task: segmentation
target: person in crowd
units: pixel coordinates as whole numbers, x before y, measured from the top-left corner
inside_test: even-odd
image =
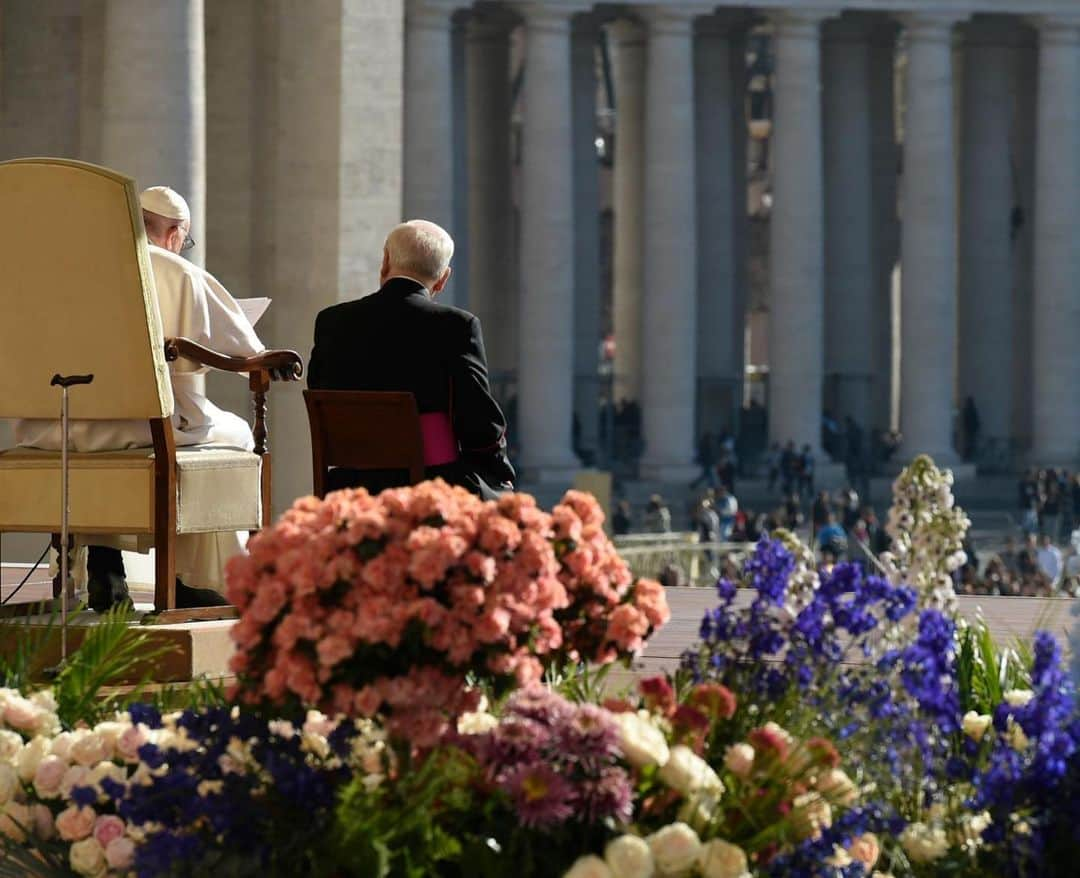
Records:
[[[963,459],[967,461],[974,461],[977,453],[980,425],[980,420],[975,401],[973,397],[969,395],[966,399],[962,411],[963,440],[962,453]]]
[[[1036,556],[1039,570],[1049,579],[1052,584],[1056,584],[1062,572],[1062,553],[1053,542],[1049,534],[1042,534]]]
[[[1059,532],[1062,508],[1062,490],[1057,473],[1054,469],[1047,469],[1041,475],[1041,503],[1039,512],[1040,533],[1055,542],[1059,537]]]
[[[184,337],[228,357],[252,357],[266,350],[237,302],[214,276],[180,256],[196,244],[191,236],[191,211],[184,197],[167,186],[153,186],[140,193],[140,204],[164,337]],[[177,446],[220,445],[252,450],[255,444],[249,425],[239,416],[215,406],[206,396],[202,376],[208,369],[182,358],[168,365],[175,405],[171,423]],[[181,608],[228,605],[223,595],[225,561],[243,550],[246,535],[230,532],[202,534],[181,534],[176,537],[176,604]],[[97,613],[130,600],[121,550],[137,548],[132,539],[95,537],[87,552],[88,602]],[[69,448],[75,452],[91,452],[153,446],[148,421],[76,421],[70,423]],[[19,445],[56,450],[61,442],[59,420],[22,420],[15,425],[15,437]]]
[[[720,520],[710,499],[706,498],[699,503],[696,515],[698,539],[701,543],[714,544],[721,541],[720,532]],[[704,552],[706,561],[709,566],[711,576],[716,577],[718,573],[716,566],[716,552],[708,547]]]
[[[731,541],[739,506],[735,496],[729,492],[725,486],[721,485],[717,492],[715,508],[719,519],[719,534],[722,541]]]
[[[662,496],[658,494],[653,494],[648,501],[644,518],[644,531],[651,533],[671,533],[671,513]]]
[[[869,538],[869,546],[875,556],[889,550],[891,540],[886,530],[880,523],[873,507],[868,505],[863,507],[860,513],[860,519],[866,524],[866,528]]]
[[[830,497],[827,491],[823,490],[817,494],[811,506],[811,542],[815,539],[818,532],[827,524],[828,518],[832,511],[832,506]]]
[[[799,473],[799,457],[793,441],[788,441],[781,454],[780,463],[781,491],[786,497],[798,488],[797,481]]]
[[[801,493],[808,498],[812,496],[814,491],[815,477],[815,459],[810,445],[805,443],[799,457],[799,488]]]
[[[1017,556],[1017,568],[1021,579],[1033,576],[1039,572],[1038,553],[1038,541],[1034,532],[1026,534],[1024,544]]]
[[[827,516],[825,524],[817,533],[817,542],[819,550],[832,552],[835,558],[842,558],[847,553],[847,537],[843,529],[837,521],[835,514],[830,511]]]
[[[765,458],[765,464],[767,472],[769,494],[772,495],[775,491],[780,474],[781,456],[781,450],[778,442],[773,442],[770,446]]]
[[[1068,550],[1063,560],[1062,588],[1075,596],[1080,585],[1080,530],[1075,530],[1071,533]]]
[[[735,488],[737,469],[736,458],[733,450],[723,447],[721,451],[717,469],[719,481],[730,493],[735,494]]]
[[[1027,471],[1018,483],[1018,508],[1020,520],[1020,528],[1025,535],[1036,533],[1039,525],[1038,518],[1040,499],[1039,483],[1037,471],[1032,469]]]
[[[697,447],[697,461],[701,468],[701,472],[690,484],[691,489],[696,489],[703,481],[708,487],[716,489],[717,484],[717,474],[716,470],[717,448],[716,440],[711,432],[707,431],[700,436]]]
[[[632,512],[630,503],[627,499],[623,499],[618,502],[612,518],[612,530],[614,535],[625,535],[630,533],[632,528]]]
[[[780,518],[784,522],[783,526],[790,530],[794,531],[801,527],[804,521],[804,516],[800,498],[796,492],[790,492],[785,501]]]
[[[433,222],[414,220],[395,226],[386,237],[377,293],[324,309],[317,316],[308,375],[309,388],[320,390],[404,391],[414,394],[420,414],[426,473],[429,478],[440,477],[489,500],[514,487],[515,473],[507,457],[506,420],[491,391],[480,323],[470,312],[435,301],[450,279],[454,242],[448,233]],[[407,483],[407,474],[393,470],[354,470],[338,467],[329,471],[329,489],[361,485],[372,491]]]
[[[1013,577],[1019,575],[1018,556],[1015,537],[1009,535],[1006,539],[1003,551],[999,553],[997,557],[1008,576]]]

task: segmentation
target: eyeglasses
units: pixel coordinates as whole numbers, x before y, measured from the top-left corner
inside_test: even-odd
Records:
[[[190,235],[186,234],[184,240],[181,246],[181,251],[187,251],[195,247],[196,243],[194,239]]]

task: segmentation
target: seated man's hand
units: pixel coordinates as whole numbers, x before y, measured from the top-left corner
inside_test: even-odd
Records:
[[[289,381],[296,380],[295,370],[291,367],[286,367],[284,368],[273,368],[269,370],[269,374],[272,381]]]

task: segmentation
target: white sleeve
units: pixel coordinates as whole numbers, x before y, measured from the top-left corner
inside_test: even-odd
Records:
[[[186,274],[185,283],[190,285],[190,313],[189,338],[223,355],[237,357],[247,357],[263,352],[265,348],[245,315],[228,291],[209,273],[193,273]]]

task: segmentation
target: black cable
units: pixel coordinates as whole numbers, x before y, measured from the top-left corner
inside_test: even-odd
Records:
[[[0,606],[6,605],[19,591],[28,581],[29,579],[38,568],[47,555],[51,547],[49,543],[37,560],[26,574],[18,585],[7,598],[0,600]]]

